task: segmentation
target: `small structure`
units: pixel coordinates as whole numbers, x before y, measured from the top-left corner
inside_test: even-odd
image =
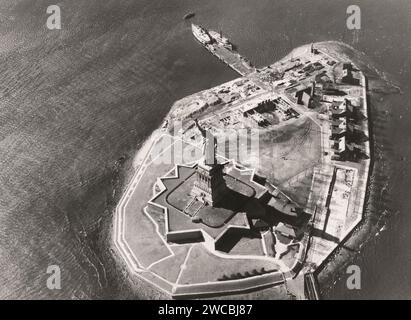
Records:
[[[276,103],[272,100],[266,100],[259,102],[256,106],[252,104],[247,105],[241,109],[243,117],[249,119],[253,122],[262,127],[266,127],[273,123],[269,121],[270,117],[266,115],[271,114],[272,116],[277,109]]]
[[[344,62],[343,67],[341,82],[346,84],[355,85],[359,85],[360,83],[359,79],[355,78],[353,75],[353,68],[351,63],[345,63]]]
[[[344,137],[342,137],[334,141],[334,147],[336,155],[341,156],[343,156],[346,150],[346,138]]]
[[[218,105],[222,101],[220,97],[218,95],[212,94],[210,94],[206,96],[206,100],[208,104],[208,105],[213,106]]]
[[[310,52],[311,50],[311,54],[318,54],[319,52],[314,46],[313,42],[311,45]]]
[[[333,139],[336,137],[341,137],[341,136],[346,134],[348,129],[347,123],[347,119],[342,117],[343,118],[333,119],[331,123],[332,124],[331,131],[332,134],[331,137]]]
[[[280,222],[275,229],[275,233],[276,232],[289,239],[295,239],[300,237],[303,233],[303,232],[301,229],[286,223]]]
[[[352,113],[354,109],[352,105],[348,99],[345,99],[341,101],[333,101],[330,108],[331,116],[334,119],[342,117],[346,117],[348,113]]]
[[[303,105],[309,108],[310,108],[312,103],[315,92],[315,82],[313,82],[310,86],[304,89],[300,90],[296,92],[297,103],[301,105]]]

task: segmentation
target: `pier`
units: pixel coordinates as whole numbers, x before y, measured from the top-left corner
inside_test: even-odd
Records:
[[[206,49],[223,62],[229,66],[235,71],[241,75],[241,76],[245,76],[252,73],[256,71],[255,67],[253,67],[249,61],[234,50],[217,44],[211,45],[205,45]]]
[[[252,73],[256,71],[256,68],[251,64],[249,60],[242,56],[234,49],[232,45],[227,38],[223,37],[222,34],[211,30],[207,30],[199,26],[193,24],[192,27],[193,34],[200,43],[211,53],[242,76],[245,76]]]

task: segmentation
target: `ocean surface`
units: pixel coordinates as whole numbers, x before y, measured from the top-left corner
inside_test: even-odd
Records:
[[[361,0],[362,29],[356,32],[346,29],[346,10],[351,1],[309,0],[257,0],[93,0],[59,1],[62,15],[62,29],[50,31],[46,27],[48,1],[0,0],[0,298],[54,299],[115,298],[140,298],[124,290],[124,278],[114,266],[104,238],[111,220],[110,208],[118,197],[113,191],[119,159],[131,159],[139,146],[161,122],[175,100],[235,78],[236,74],[212,56],[193,39],[188,22],[181,20],[185,13],[196,12],[195,22],[216,30],[222,30],[255,65],[262,66],[274,62],[299,45],[323,40],[341,40],[364,52],[378,68],[400,84],[404,94],[383,99],[377,112],[378,140],[388,164],[395,169],[393,173],[380,176],[388,182],[386,201],[372,210],[389,212],[378,235],[373,234],[353,262],[362,268],[362,290],[351,291],[346,288],[344,273],[325,295],[328,299],[411,298],[411,162],[411,113],[410,109],[411,59],[411,2],[407,0]],[[49,265],[58,265],[61,269],[61,290],[49,290],[46,285]]]

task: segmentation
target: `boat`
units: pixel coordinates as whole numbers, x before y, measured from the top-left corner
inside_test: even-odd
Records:
[[[229,40],[229,39],[224,36],[223,35],[221,31],[219,33],[215,31],[211,30],[210,29],[209,33],[217,42],[217,43],[230,50],[232,50],[234,49],[232,44]]]
[[[195,13],[194,12],[190,12],[188,13],[185,15],[184,15],[183,19],[186,20],[187,20],[194,17],[195,15]]]
[[[197,39],[199,41],[203,44],[206,45],[212,44],[216,44],[221,47],[223,47],[231,51],[235,50],[234,49],[233,45],[232,45],[228,39],[228,38],[224,37],[221,32],[217,32],[212,30],[208,30],[198,25],[192,24],[192,31],[194,35]]]
[[[201,43],[205,45],[207,45],[215,43],[216,41],[209,33],[206,29],[198,25],[194,24],[192,24],[192,32],[196,39]]]

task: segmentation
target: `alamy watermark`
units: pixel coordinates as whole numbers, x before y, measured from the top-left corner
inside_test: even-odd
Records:
[[[164,135],[155,144],[150,154],[151,160],[154,164],[189,164],[198,161],[208,150],[205,149],[207,143],[216,143],[214,147],[217,157],[221,156],[229,160],[234,159],[240,163],[247,163],[252,159],[254,167],[258,167],[259,163],[260,141],[260,130],[256,129],[226,129],[220,132],[214,132],[206,131],[205,136],[202,141],[191,139],[182,139],[182,134],[183,130],[181,122],[176,122],[172,129],[172,136]]]
[[[49,30],[60,30],[61,28],[61,10],[59,6],[57,5],[52,5],[48,6],[46,11],[49,15],[46,22],[46,25]]]
[[[346,273],[350,275],[348,276],[346,281],[346,285],[349,290],[360,290],[361,288],[361,270],[359,266],[355,265],[351,265],[347,267]]]
[[[59,266],[57,265],[51,265],[47,267],[47,274],[50,274],[47,279],[46,284],[47,288],[51,290],[60,290],[61,288],[61,271]]]
[[[360,30],[361,28],[361,10],[359,6],[357,5],[350,5],[349,7],[348,5],[346,12],[349,16],[348,16],[346,21],[346,25],[349,30]]]

